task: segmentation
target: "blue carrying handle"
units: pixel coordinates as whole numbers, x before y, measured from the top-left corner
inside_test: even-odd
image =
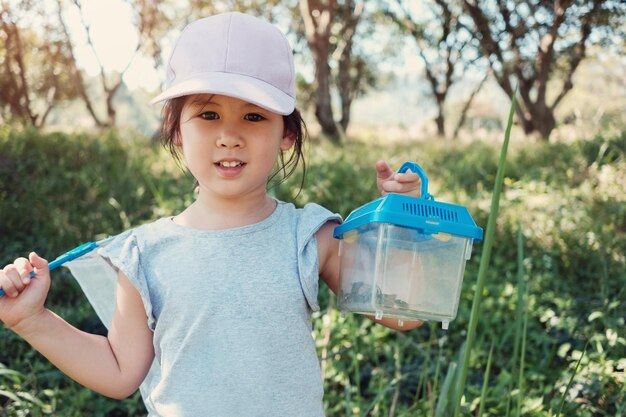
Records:
[[[99,245],[95,242],[87,242],[65,253],[49,263],[48,268],[52,270],[60,266],[64,263],[75,259],[95,249]],[[32,271],[29,278],[33,279],[35,275],[34,271]],[[0,297],[5,294],[4,290],[0,289]]]
[[[413,162],[405,162],[398,171],[400,173],[405,173],[409,168],[412,172],[417,173],[420,178],[421,182],[421,194],[419,198],[430,200],[434,200],[434,197],[428,193],[428,179],[424,171],[417,163]]]

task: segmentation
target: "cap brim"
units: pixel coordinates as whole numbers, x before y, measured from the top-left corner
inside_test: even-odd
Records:
[[[198,74],[192,78],[175,83],[153,99],[151,105],[165,100],[188,95],[199,94],[219,94],[237,98],[282,115],[290,115],[295,109],[295,99],[272,85],[255,78],[239,74],[216,72]]]

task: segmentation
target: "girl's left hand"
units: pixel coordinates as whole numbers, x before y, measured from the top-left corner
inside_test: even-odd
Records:
[[[408,170],[404,173],[397,173],[393,171],[385,161],[380,160],[376,163],[377,179],[377,185],[381,196],[390,193],[396,193],[419,197],[421,193],[421,181],[418,174]]]

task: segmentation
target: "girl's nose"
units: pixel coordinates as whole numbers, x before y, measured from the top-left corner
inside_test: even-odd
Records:
[[[237,129],[229,126],[224,126],[219,133],[216,143],[218,147],[232,148],[243,147],[243,139]]]

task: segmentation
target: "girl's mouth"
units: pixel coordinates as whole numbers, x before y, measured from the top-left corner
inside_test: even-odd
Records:
[[[242,166],[244,165],[244,163],[240,161],[221,161],[217,163],[218,166],[226,168],[230,168]]]
[[[226,178],[233,178],[238,176],[246,165],[244,162],[235,160],[223,160],[216,163],[215,164],[217,171],[221,177]]]

